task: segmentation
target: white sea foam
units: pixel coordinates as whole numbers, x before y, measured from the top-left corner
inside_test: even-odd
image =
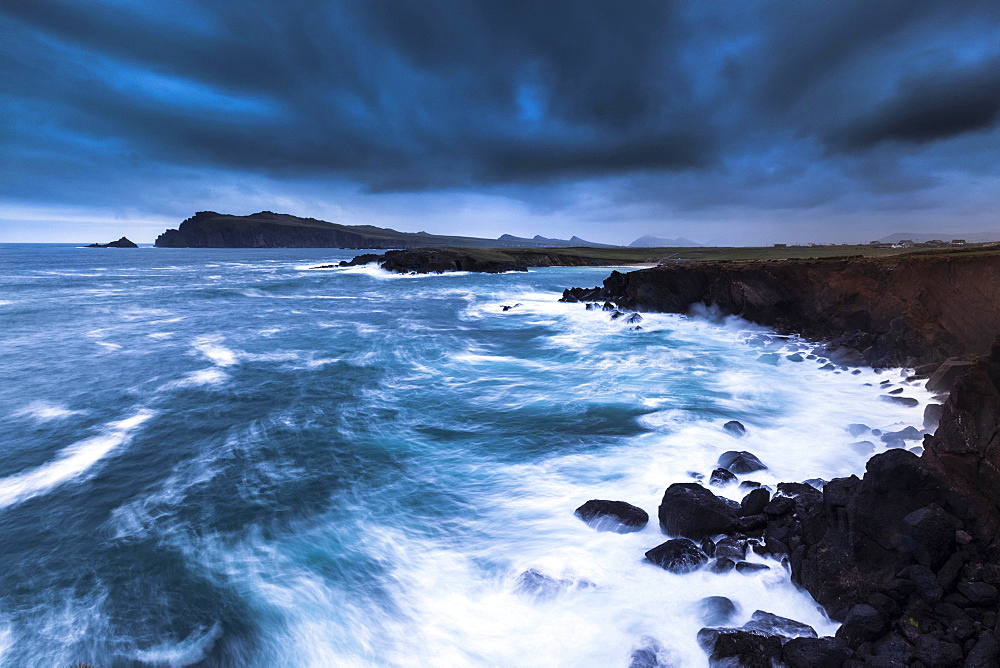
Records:
[[[13,413],[14,417],[28,417],[41,422],[63,419],[70,416],[82,413],[83,411],[69,409],[64,405],[41,400],[32,402],[23,408]]]
[[[204,660],[206,653],[213,645],[222,632],[220,624],[216,623],[208,628],[200,627],[191,632],[189,636],[177,642],[164,642],[149,648],[136,651],[134,656],[137,660],[148,663],[165,664],[171,667],[187,666]]]
[[[194,348],[216,365],[224,367],[236,365],[239,360],[237,353],[218,342],[222,339],[218,337],[201,337],[193,342]]]
[[[143,409],[130,417],[107,424],[99,435],[79,441],[65,448],[51,461],[35,468],[0,479],[0,509],[46,493],[58,486],[78,479],[96,464],[130,439],[134,432],[145,422],[154,416],[154,412]]]

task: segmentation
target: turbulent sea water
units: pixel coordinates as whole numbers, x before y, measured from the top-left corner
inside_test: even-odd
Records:
[[[822,369],[822,360],[789,361],[786,354],[813,346],[733,320],[644,313],[640,331],[608,314],[558,302],[563,287],[598,285],[608,268],[553,268],[501,275],[395,276],[371,266],[317,271],[312,266],[351,257],[356,251],[302,250],[85,249],[58,245],[0,246],[0,410],[4,416],[0,442],[0,661],[3,665],[438,666],[628,666],[631,651],[654,638],[664,664],[707,666],[697,642],[699,598],[723,594],[738,604],[737,624],[759,609],[811,624],[822,636],[837,630],[776,560],[750,556],[772,568],[757,574],[670,573],[643,561],[643,553],[665,540],[656,523],[656,508],[666,486],[708,474],[726,449],[752,450],[770,468],[741,478],[768,484],[862,473],[870,451],[845,429],[853,422],[888,431],[920,424],[927,393],[898,371]],[[625,500],[650,512],[651,524],[635,534],[599,533],[574,516],[574,508],[593,498]],[[880,400],[888,381],[921,404],[912,408]],[[732,418],[746,424],[747,436],[738,441],[721,429]],[[532,568],[552,586],[532,590],[521,575]],[[737,500],[745,493],[734,484],[714,491]],[[877,452],[887,444],[867,435]]]

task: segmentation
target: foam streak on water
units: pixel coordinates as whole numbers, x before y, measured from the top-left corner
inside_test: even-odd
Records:
[[[632,650],[654,637],[664,662],[705,667],[695,606],[703,596],[726,595],[738,605],[737,625],[760,609],[811,624],[822,635],[836,629],[777,561],[751,556],[772,568],[759,575],[671,574],[643,561],[643,553],[666,539],[655,524],[656,507],[667,485],[709,475],[722,451],[737,449],[755,452],[770,468],[747,477],[765,485],[862,473],[871,453],[919,444],[880,436],[921,424],[929,394],[903,372],[827,367],[807,341],[780,337],[736,319],[643,314],[641,328],[557,299],[563,287],[599,284],[607,268],[550,268],[524,274],[398,277],[371,266],[311,271],[354,255],[340,251],[167,250],[108,254],[64,246],[5,247],[0,343],[7,352],[0,402],[4,456],[0,461],[0,561],[0,661],[14,665],[92,664],[355,666],[386,665],[625,666]],[[655,519],[633,534],[598,533],[573,516],[573,509],[592,498],[620,499],[642,507]],[[520,577],[529,569],[550,579],[549,589],[526,592]],[[893,389],[918,401],[914,408],[882,399]],[[734,418],[748,427],[739,441],[721,428]],[[734,484],[714,491],[737,500],[744,493]]]

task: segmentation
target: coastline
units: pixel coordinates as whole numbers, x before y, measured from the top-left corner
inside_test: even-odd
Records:
[[[813,261],[729,262],[658,266],[625,274],[615,271],[597,289],[573,288],[564,291],[563,302],[603,302],[623,309],[684,313],[698,303],[786,332],[826,341],[830,359],[841,364],[912,367],[948,394],[934,435],[925,437],[922,456],[898,448],[870,458],[864,476],[830,480],[821,492],[800,482],[780,484],[775,497],[724,527],[725,540],[748,543],[773,556],[787,555],[793,582],[809,591],[830,617],[843,623],[835,639],[800,639],[764,649],[760,638],[739,629],[707,638],[706,648],[713,660],[740,659],[762,652],[789,665],[851,665],[990,666],[1000,659],[998,616],[1000,569],[1000,337],[1000,251],[983,250],[965,253],[924,253],[888,258],[845,258]],[[702,512],[718,500],[706,487],[707,497],[694,504]],[[670,486],[661,505],[661,526],[672,505]]]

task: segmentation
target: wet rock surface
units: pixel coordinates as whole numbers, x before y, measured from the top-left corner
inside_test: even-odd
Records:
[[[668,540],[645,553],[646,559],[657,566],[674,573],[686,573],[698,569],[708,561],[708,557],[693,541],[683,538]]]
[[[648,522],[648,514],[642,509],[622,501],[600,500],[590,500],[576,509],[575,514],[592,527],[600,531],[611,531],[619,533],[624,533],[641,530]]]
[[[718,497],[707,489],[696,483],[675,483],[666,489],[658,510],[658,516],[661,528],[668,535],[685,537],[698,540],[718,534],[728,533],[735,528],[739,505],[729,500]]]

